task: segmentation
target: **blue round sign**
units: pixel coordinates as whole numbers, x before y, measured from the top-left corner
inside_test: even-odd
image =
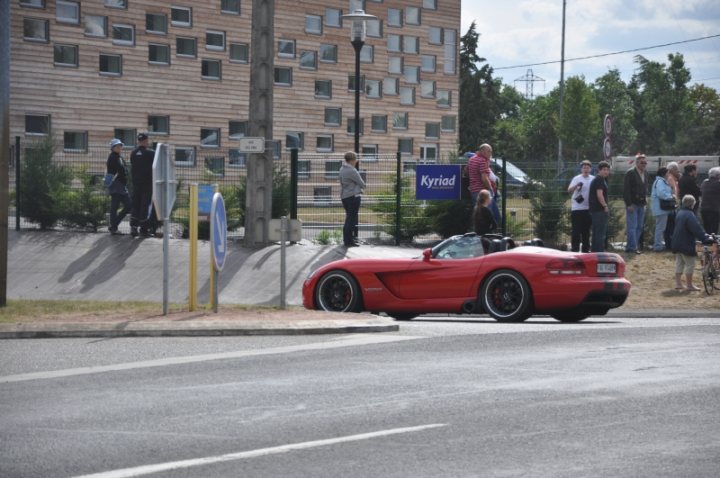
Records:
[[[223,199],[221,193],[215,193],[212,202],[210,218],[210,239],[215,270],[219,271],[223,270],[227,249],[227,225],[226,212]]]

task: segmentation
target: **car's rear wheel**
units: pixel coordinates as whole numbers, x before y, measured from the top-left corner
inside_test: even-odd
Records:
[[[361,302],[360,291],[357,282],[351,274],[338,270],[327,272],[319,281],[316,290],[316,303],[319,308],[326,311],[335,312],[359,312]]]
[[[388,312],[387,314],[394,319],[400,321],[408,321],[414,319],[420,314],[410,313]]]
[[[522,275],[514,271],[508,270],[499,270],[492,273],[485,281],[481,289],[480,300],[484,310],[498,322],[522,322],[531,315],[531,291],[529,285]]]
[[[581,321],[587,318],[591,315],[590,313],[572,310],[568,311],[564,311],[558,312],[551,314],[553,318],[559,321],[568,323]]]

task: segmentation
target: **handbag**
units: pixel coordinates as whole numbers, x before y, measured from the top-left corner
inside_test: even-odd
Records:
[[[659,199],[660,205],[660,209],[663,210],[669,211],[673,211],[675,210],[677,206],[676,201],[673,197],[669,199]]]
[[[113,174],[107,173],[104,175],[103,182],[103,186],[106,188],[110,188],[117,176],[117,174]]]

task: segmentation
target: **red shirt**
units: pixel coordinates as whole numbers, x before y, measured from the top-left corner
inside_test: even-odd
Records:
[[[494,184],[489,180],[490,174],[489,159],[477,154],[476,154],[469,158],[467,166],[469,182],[469,192],[478,192],[483,189],[485,189],[485,186],[481,176],[483,173],[487,176],[492,188],[494,193]]]

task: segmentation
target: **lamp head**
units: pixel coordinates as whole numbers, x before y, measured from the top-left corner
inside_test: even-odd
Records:
[[[351,41],[365,41],[366,35],[366,21],[377,19],[377,17],[366,13],[361,9],[357,9],[351,14],[342,15],[342,19],[352,20],[351,37]]]

